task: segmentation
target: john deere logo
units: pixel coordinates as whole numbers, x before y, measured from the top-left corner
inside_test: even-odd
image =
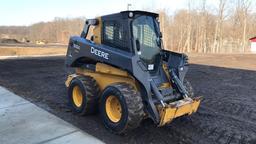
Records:
[[[96,49],[93,47],[91,47],[91,53],[95,55],[103,58],[108,60],[109,58],[109,53],[104,52],[100,50]]]

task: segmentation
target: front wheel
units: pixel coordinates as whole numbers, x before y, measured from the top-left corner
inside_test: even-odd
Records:
[[[127,131],[138,127],[142,119],[144,114],[143,109],[142,99],[140,93],[135,90],[134,87],[128,84],[124,83],[117,83],[109,86],[104,90],[101,98],[100,109],[100,115],[106,128],[113,132],[113,133],[117,133],[119,134],[127,132]]]
[[[188,97],[193,98],[194,98],[194,90],[191,84],[188,80],[184,79],[184,80],[183,84],[185,88],[188,93]]]

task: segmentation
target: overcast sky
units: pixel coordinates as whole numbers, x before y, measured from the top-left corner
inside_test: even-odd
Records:
[[[187,5],[187,0],[1,0],[0,11],[0,25],[30,25],[37,22],[44,21],[44,22],[53,20],[56,17],[70,17],[68,18],[77,17],[81,17],[92,18],[96,16],[118,12],[122,11],[127,9],[127,3],[132,3],[132,10],[141,10],[145,9],[153,11],[162,8],[168,9],[169,13],[173,13],[178,9],[185,8]],[[210,0],[214,6],[215,0]]]

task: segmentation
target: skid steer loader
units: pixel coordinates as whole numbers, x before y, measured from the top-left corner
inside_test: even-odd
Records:
[[[105,127],[115,133],[124,133],[139,126],[142,120],[146,118],[152,119],[159,127],[168,124],[175,118],[191,114],[197,111],[201,101],[201,97],[195,97],[190,83],[184,78],[188,69],[188,57],[184,54],[167,51],[163,49],[162,40],[162,35],[160,31],[158,19],[159,14],[143,11],[124,11],[119,13],[103,16],[93,19],[86,20],[84,28],[80,36],[74,36],[70,38],[65,63],[68,68],[75,69],[75,72],[69,75],[65,83],[68,90],[68,96],[71,107],[77,113],[81,115],[93,114],[99,110],[101,118]]]

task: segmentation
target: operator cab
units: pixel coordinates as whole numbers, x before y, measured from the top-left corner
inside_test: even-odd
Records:
[[[93,25],[92,35],[89,39],[97,44],[101,44],[107,47],[115,48],[117,51],[131,53],[139,56],[142,62],[146,69],[150,71],[154,71],[158,69],[158,63],[160,63],[161,39],[161,34],[159,26],[158,18],[159,14],[149,12],[141,11],[124,11],[119,13],[108,15],[103,16],[95,19],[87,20],[83,31],[81,36],[86,38],[90,25]]]

